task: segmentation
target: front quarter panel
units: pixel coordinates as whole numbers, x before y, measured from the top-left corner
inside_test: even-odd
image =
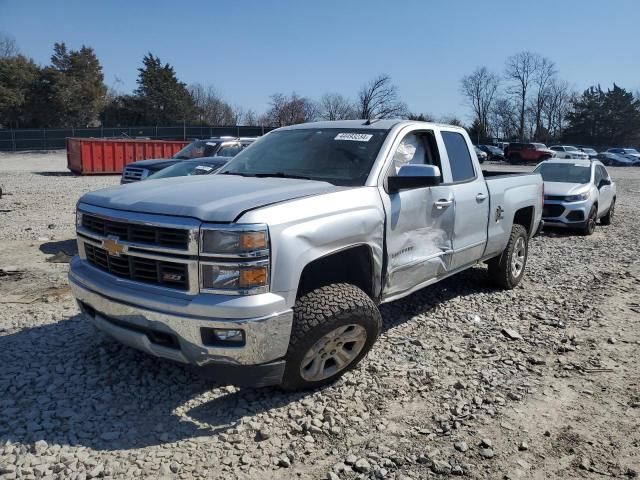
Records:
[[[246,213],[237,221],[241,223],[266,223],[269,227],[271,247],[271,292],[277,293],[287,299],[287,306],[293,307],[302,271],[311,261],[353,246],[367,245],[372,253],[374,294],[379,294],[382,274],[384,212],[378,190],[373,187],[349,188],[326,194],[303,198],[257,209]]]

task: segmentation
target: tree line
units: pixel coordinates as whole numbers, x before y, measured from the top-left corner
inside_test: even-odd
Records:
[[[494,139],[509,141],[531,141],[547,143],[564,141],[570,143],[595,146],[640,145],[640,94],[634,94],[615,84],[609,89],[603,90],[600,85],[590,87],[581,93],[574,91],[566,80],[559,78],[555,62],[535,52],[523,51],[507,58],[502,73],[492,72],[485,67],[479,67],[461,79],[460,90],[472,112],[473,120],[468,129],[473,140],[483,144]]]
[[[381,74],[365,83],[350,97],[338,92],[327,92],[316,100],[295,93],[275,93],[270,96],[268,109],[261,113],[229,103],[218,94],[214,86],[200,83],[188,85],[180,80],[172,66],[151,53],[145,55],[138,70],[137,87],[132,93],[121,93],[116,86],[106,87],[100,61],[91,47],[83,46],[78,50],[69,49],[63,42],[54,44],[50,64],[42,66],[21,53],[11,37],[0,34],[0,128],[55,128],[93,126],[117,127],[130,126],[168,126],[181,124],[217,126],[240,125],[258,125],[276,127],[311,121],[368,118],[403,118],[431,121],[437,120],[428,113],[413,113],[400,96],[399,91],[389,75]],[[554,142],[563,141],[588,145],[636,145],[640,143],[640,97],[615,84],[609,90],[594,85],[580,94],[572,89],[567,81],[560,78],[554,61],[537,53],[524,51],[507,58],[502,72],[493,72],[481,66],[460,80],[460,91],[471,113],[469,126],[455,116],[439,117],[440,122],[466,127],[475,143],[487,143],[493,140]]]

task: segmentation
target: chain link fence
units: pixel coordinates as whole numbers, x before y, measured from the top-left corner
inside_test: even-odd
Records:
[[[69,137],[86,138],[138,138],[166,140],[189,140],[223,136],[246,137],[259,136],[273,129],[268,127],[252,126],[230,126],[220,127],[198,126],[178,126],[164,127],[156,126],[142,127],[106,127],[84,128],[50,129],[0,129],[0,151],[50,150],[65,149],[65,139]]]

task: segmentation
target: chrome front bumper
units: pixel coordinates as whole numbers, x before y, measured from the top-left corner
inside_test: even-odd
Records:
[[[193,298],[177,298],[146,292],[133,290],[110,276],[75,257],[71,263],[69,278],[72,291],[85,315],[91,319],[96,327],[125,344],[156,356],[201,367],[215,365],[249,366],[268,363],[283,358],[287,352],[293,319],[293,310],[284,307],[283,298],[273,294],[254,295],[242,298],[213,295],[199,295]],[[213,346],[203,343],[202,328],[213,328],[240,329],[244,331],[245,342],[243,346]],[[166,347],[166,342],[158,342],[157,337],[174,339],[174,344]]]

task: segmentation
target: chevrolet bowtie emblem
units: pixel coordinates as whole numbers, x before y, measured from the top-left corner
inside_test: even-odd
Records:
[[[112,256],[117,257],[121,254],[126,252],[126,246],[122,245],[118,243],[118,237],[108,237],[102,241],[102,248],[108,252]]]

